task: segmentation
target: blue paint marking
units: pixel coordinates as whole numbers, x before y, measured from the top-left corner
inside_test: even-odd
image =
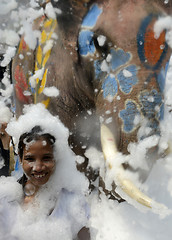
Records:
[[[20,177],[23,175],[23,170],[20,163],[19,158],[18,156],[15,160],[16,160],[15,164],[15,168],[14,171],[15,171],[14,175],[18,174],[16,175]]]
[[[96,4],[92,6],[88,13],[83,20],[82,24],[82,28],[83,27],[93,28],[95,25],[97,21],[99,16],[101,15],[102,11],[102,9],[98,7],[98,4],[97,6]]]
[[[140,115],[140,113],[138,109],[136,104],[132,101],[128,101],[126,105],[126,109],[120,111],[119,115],[122,120],[123,120],[123,124],[124,126],[123,128],[125,132],[129,133],[133,131],[135,126],[134,124],[134,120],[137,115]]]
[[[132,90],[133,86],[137,84],[138,83],[137,72],[137,67],[135,65],[131,65],[127,67],[120,71],[118,75],[117,74],[117,79],[118,79],[121,91],[127,94],[129,94]],[[129,76],[127,76],[127,72],[125,75],[125,70],[128,71]]]
[[[31,93],[33,93],[33,95],[36,91],[36,89],[32,87],[30,81],[29,82]],[[33,75],[33,74],[32,73],[32,75]]]
[[[114,75],[110,74],[104,81],[103,86],[102,84],[103,93],[103,97],[105,98],[109,96],[109,95],[113,97],[117,94],[118,89],[118,85]]]
[[[15,171],[18,171],[20,166],[20,162],[18,156],[15,163]]]
[[[165,83],[166,75],[164,68],[161,68],[161,70],[158,75],[157,77],[157,81],[159,86],[160,92],[163,93],[165,87]]]
[[[163,119],[164,115],[164,105],[162,101],[162,94],[158,92],[155,89],[150,92],[146,91],[147,92],[142,92],[140,95],[140,101],[142,105],[142,111],[144,116],[151,120],[156,118],[158,121]],[[159,107],[159,111],[156,110],[156,107]]]
[[[160,110],[157,114],[157,118],[160,120],[158,121],[162,121],[164,117],[164,104],[163,102],[160,108]]]
[[[158,16],[154,14],[150,14],[149,16],[145,18],[141,24],[140,28],[137,35],[137,42],[138,54],[140,59],[142,63],[145,67],[145,68],[150,69],[154,69],[152,70],[158,69],[161,65],[164,58],[167,52],[168,46],[166,42],[164,48],[164,49],[160,57],[160,58],[157,63],[153,66],[149,65],[145,56],[144,44],[145,42],[145,36],[148,25],[150,24],[153,19],[154,18],[158,19]]]
[[[95,53],[96,49],[94,44],[93,35],[94,35],[92,31],[84,30],[82,30],[79,34],[79,40],[78,38],[79,44],[79,53],[84,56],[88,56],[86,55],[91,54],[93,55]]]
[[[95,60],[94,63],[94,67],[95,77],[96,79],[100,79],[102,71],[101,68],[102,61],[98,60]]]
[[[166,76],[169,66],[169,62],[168,60],[165,66],[165,74]]]
[[[152,21],[153,16],[152,14],[150,15],[144,19],[141,25],[137,35],[137,40],[138,54],[140,59],[143,64],[145,64],[145,60],[146,60],[144,53],[144,48],[145,36],[146,30],[150,22]],[[148,67],[147,64],[145,65],[149,68],[149,64]]]
[[[128,51],[127,53],[125,52],[121,49],[116,49],[118,50],[112,49],[110,51],[112,57],[111,62],[111,67],[113,71],[120,67],[121,66],[125,65],[130,59],[131,57],[131,55]]]

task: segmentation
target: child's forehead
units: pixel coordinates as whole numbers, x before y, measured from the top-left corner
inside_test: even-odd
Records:
[[[47,141],[45,142],[51,141],[51,138],[52,137],[48,136],[48,134],[41,134],[43,133],[39,134],[40,133],[36,134],[31,134],[30,136],[30,134],[26,136],[25,137],[23,140],[24,143],[28,143],[32,141]]]
[[[32,140],[27,142],[27,139],[24,143],[24,150],[27,151],[28,151],[41,148],[42,149],[47,148],[51,148],[51,149],[53,148],[51,142],[50,144],[50,140],[47,140],[47,139],[43,137],[38,139],[34,139]]]

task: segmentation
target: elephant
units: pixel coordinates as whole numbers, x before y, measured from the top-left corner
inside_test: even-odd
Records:
[[[33,43],[27,40],[27,31],[22,35],[17,51],[12,63],[12,76],[14,87],[16,103],[16,115],[20,117],[24,105],[42,102],[53,115],[58,115],[61,120],[70,132],[69,144],[75,153],[83,156],[86,149],[91,145],[95,145],[98,149],[102,149],[108,168],[112,167],[113,163],[110,159],[118,153],[128,155],[128,145],[132,142],[137,142],[150,136],[161,134],[159,125],[164,113],[164,93],[165,77],[171,52],[166,39],[166,30],[161,31],[159,36],[155,37],[154,26],[159,18],[169,15],[172,11],[172,1],[148,0],[114,0],[52,0],[40,2],[40,9],[44,10],[42,15],[33,21],[32,28]],[[123,178],[121,173],[118,183],[128,195],[144,205],[151,207],[151,200],[145,196],[129,181]],[[141,125],[145,121],[148,131],[138,135]],[[85,171],[88,164],[88,158],[78,167],[81,171]],[[98,173],[92,173],[91,171],[86,173],[90,179],[95,179]],[[127,163],[121,166],[121,170],[130,167]],[[151,151],[155,154],[158,150],[155,146]]]

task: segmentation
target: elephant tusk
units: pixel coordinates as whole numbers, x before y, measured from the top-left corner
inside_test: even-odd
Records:
[[[103,153],[105,160],[108,160],[109,167],[112,168],[112,166],[113,162],[112,164],[110,161],[113,157],[117,155],[118,151],[116,145],[113,134],[111,132],[108,127],[103,124],[101,126],[101,142]]]
[[[118,184],[121,189],[130,197],[135,200],[139,203],[149,208],[153,208],[152,207],[154,201],[146,195],[139,190],[132,182],[132,181],[121,176],[124,174],[121,174],[117,176]],[[122,169],[123,171],[125,170],[123,169]]]
[[[122,165],[120,165],[120,167],[118,175],[116,176],[117,184],[127,195],[141,204],[149,208],[152,208],[152,204],[154,201],[143,193],[128,179],[124,177],[124,171],[125,171]],[[101,140],[102,148],[105,160],[108,161],[107,163],[110,169],[114,165],[113,162],[114,156],[116,156],[118,152],[113,134],[112,133],[108,127],[103,124],[101,126]]]

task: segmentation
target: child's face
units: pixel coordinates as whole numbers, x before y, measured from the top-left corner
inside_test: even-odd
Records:
[[[55,166],[55,162],[53,152],[53,148],[46,140],[42,139],[39,140],[35,141],[34,141],[28,145],[25,145],[24,151],[23,152],[23,156],[21,160],[22,166],[25,173],[29,179],[35,186],[39,186],[43,185],[48,182],[48,181],[54,170]]]

